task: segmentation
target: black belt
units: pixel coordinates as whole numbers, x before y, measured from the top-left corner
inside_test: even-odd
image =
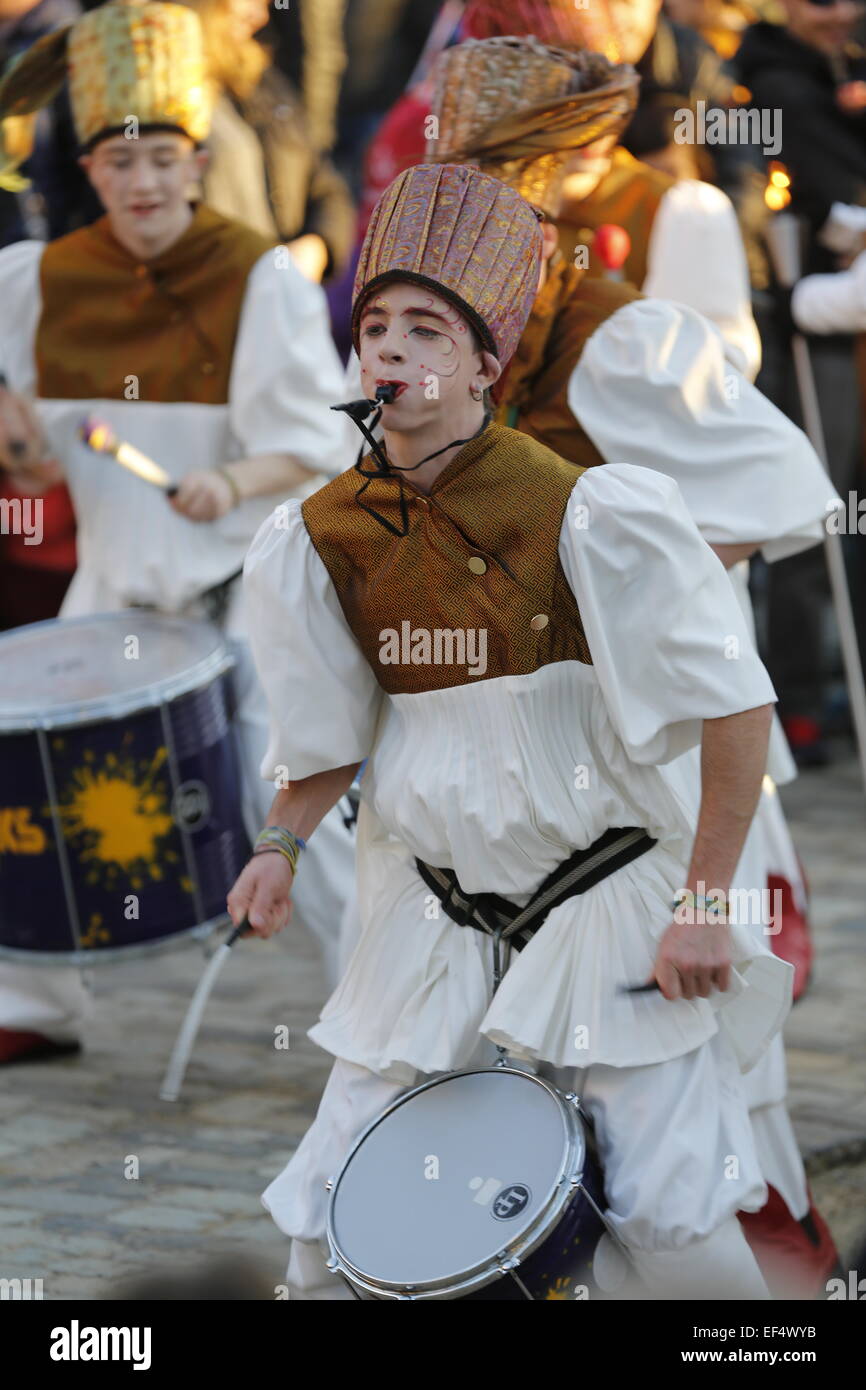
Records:
[[[429,865],[416,858],[415,863],[420,875],[439,900],[447,915],[458,925],[468,925],[489,935],[500,935],[519,952],[543,924],[551,910],[569,898],[583,893],[640,856],[655,845],[656,841],[644,829],[615,827],[607,831],[587,849],[577,851],[553,871],[542,883],[526,906],[521,907],[494,893],[465,894],[453,870]]]

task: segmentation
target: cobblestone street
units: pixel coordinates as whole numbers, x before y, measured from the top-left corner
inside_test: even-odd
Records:
[[[272,942],[241,942],[218,979],[179,1102],[160,1102],[157,1092],[174,1038],[203,963],[199,948],[189,948],[101,971],[94,980],[96,999],[82,1058],[7,1069],[0,1081],[0,1277],[41,1279],[46,1300],[114,1297],[130,1277],[171,1275],[215,1257],[243,1255],[260,1271],[264,1296],[282,1280],[288,1245],[259,1203],[262,1189],[288,1159],[312,1116],[330,1061],[305,1036],[323,1000],[323,984],[313,943],[295,930]],[[810,991],[794,1009],[786,1029],[793,1115],[818,1198],[847,1261],[866,1230],[866,897],[866,807],[853,761],[802,777],[783,797],[811,883],[817,960]],[[274,1048],[275,1028],[290,1028],[290,1050]]]

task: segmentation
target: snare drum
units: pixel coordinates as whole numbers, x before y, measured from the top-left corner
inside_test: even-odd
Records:
[[[385,1110],[361,1135],[331,1187],[328,1218],[329,1266],[363,1299],[573,1300],[600,1295],[602,1282],[609,1292],[626,1275],[627,1263],[605,1219],[602,1176],[575,1095],[566,1096],[541,1078],[512,1068],[498,1067],[448,1074],[413,1089]],[[604,1279],[597,1278],[599,1241],[605,1246]]]
[[[128,609],[121,613],[39,623],[0,635],[0,956],[26,964],[91,965],[162,947],[191,932],[203,934],[228,920],[224,898],[250,853],[241,815],[240,769],[232,724],[231,655],[220,634],[208,624]]]

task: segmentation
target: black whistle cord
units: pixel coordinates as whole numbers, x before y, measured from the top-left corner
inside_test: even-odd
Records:
[[[425,457],[414,465],[403,467],[391,464],[381,444],[372,433],[381,417],[383,401],[373,402],[366,399],[330,407],[331,409],[345,411],[364,435],[376,461],[376,470],[364,470],[362,453],[354,465],[356,472],[365,480],[356,493],[356,501],[360,507],[396,537],[403,538],[408,534],[410,525],[405,487],[402,475],[416,470],[426,463],[455,447],[461,447],[479,437],[491,422],[492,416],[486,409],[481,425],[471,436],[453,441]],[[397,477],[402,530],[361,499],[373,480],[385,477]],[[377,412],[370,428],[364,422],[366,417],[375,407]]]

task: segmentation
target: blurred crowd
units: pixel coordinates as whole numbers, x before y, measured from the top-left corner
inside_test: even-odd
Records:
[[[749,272],[762,359],[756,384],[780,410],[802,424],[801,401],[792,365],[790,296],[776,281],[766,229],[784,201],[799,220],[803,274],[837,275],[853,265],[866,245],[866,51],[860,46],[864,11],[848,0],[585,0],[570,7],[580,18],[586,47],[635,66],[641,80],[637,109],[617,144],[597,141],[563,214],[579,230],[617,222],[628,203],[632,247],[620,273],[641,289],[648,273],[640,229],[677,181],[698,179],[724,190],[736,210]],[[565,6],[528,0],[508,6],[451,0],[362,0],[187,0],[203,22],[214,102],[210,157],[198,194],[217,211],[287,244],[303,272],[326,287],[336,343],[346,358],[351,287],[361,238],[377,196],[402,169],[423,161],[436,57],[466,38],[509,33],[502,11],[520,12],[522,29],[549,44],[574,40],[560,25]],[[828,761],[834,736],[849,733],[850,721],[821,548],[770,565],[752,562],[763,655],[775,683],[789,741],[801,766]],[[0,247],[27,238],[49,241],[98,218],[102,210],[79,165],[68,99],[62,90],[39,117],[31,154],[0,179]],[[809,341],[834,489],[846,502],[865,497],[863,408],[866,401],[866,344],[855,313],[848,330],[809,334]],[[28,547],[15,535],[0,535],[0,628],[55,615],[75,566],[74,517],[62,483],[45,496],[43,544]],[[0,68],[83,11],[77,0],[0,0]],[[758,109],[773,114],[773,142],[744,122],[735,141],[681,140],[682,113]],[[861,651],[866,650],[866,520],[861,534],[850,525],[844,543]],[[7,154],[16,137],[14,120],[6,131]],[[610,274],[596,258],[588,273]]]

